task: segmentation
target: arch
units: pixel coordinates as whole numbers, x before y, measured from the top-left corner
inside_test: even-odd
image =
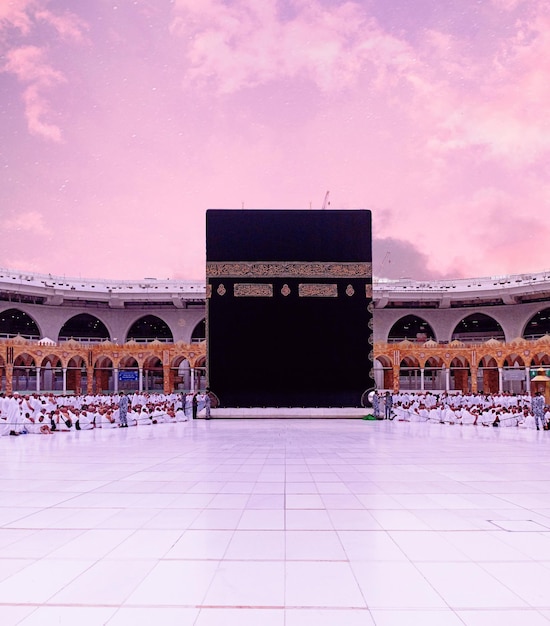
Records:
[[[51,353],[42,358],[40,365],[40,389],[45,392],[50,391],[63,391],[63,365],[59,356],[55,354]]]
[[[130,327],[126,335],[126,341],[133,340],[140,342],[157,340],[167,342],[173,342],[173,334],[168,324],[158,316],[152,315],[146,315],[137,319]]]
[[[375,384],[378,389],[388,389],[393,390],[393,371],[391,359],[385,355],[379,355],[374,358],[373,363]]]
[[[407,356],[401,360],[399,374],[399,390],[412,390],[416,391],[421,389],[421,378],[419,361],[415,357]]]
[[[478,369],[478,392],[489,394],[500,392],[499,373],[498,365],[494,357],[486,355],[479,360]]]
[[[103,355],[97,357],[93,367],[93,371],[92,392],[98,394],[107,391],[114,391],[114,364],[112,360],[109,356]]]
[[[206,387],[206,356],[200,356],[195,363],[194,372],[194,389],[197,391],[204,390]]]
[[[145,361],[143,365],[143,385],[144,391],[162,391],[164,388],[164,378],[163,365],[161,359],[157,356],[150,356]]]
[[[132,356],[128,355],[121,358],[118,364],[118,389],[126,391],[137,391],[139,388],[139,365],[137,359]]]
[[[525,361],[522,356],[516,353],[511,353],[505,357],[503,365],[503,391],[510,393],[519,394],[525,393],[527,388],[528,378]]]
[[[531,360],[530,367],[534,368],[542,366],[546,366],[550,365],[550,356],[546,353],[536,353]]]
[[[191,338],[191,343],[198,343],[206,340],[206,319],[204,318],[196,324],[193,330]]]
[[[446,384],[445,379],[445,364],[442,358],[436,356],[432,356],[425,361],[424,368],[424,389],[427,391],[440,390],[445,389]]]
[[[472,387],[471,380],[471,373],[469,361],[465,356],[457,356],[452,359],[449,367],[450,379],[450,389],[460,391],[463,393],[469,393]]]
[[[62,341],[75,338],[79,341],[88,341],[92,340],[99,341],[110,340],[110,335],[104,323],[96,316],[86,313],[82,313],[69,318],[63,325],[58,336],[58,341]]]
[[[513,353],[506,356],[504,360],[504,367],[525,367],[525,361],[521,356],[516,353]]]
[[[177,391],[189,391],[191,388],[191,368],[189,360],[183,355],[179,355],[172,359],[170,366],[170,382],[171,380],[170,389]]]
[[[452,339],[464,342],[484,342],[490,339],[505,341],[505,334],[499,322],[492,317],[483,313],[473,313],[460,320],[453,330]]]
[[[546,308],[539,311],[530,318],[525,326],[522,337],[526,339],[536,339],[546,335],[550,335],[550,308]]]
[[[67,389],[72,391],[76,394],[85,394],[87,387],[87,374],[86,363],[82,356],[76,355],[69,359],[67,366]]]
[[[396,321],[391,328],[388,335],[388,343],[393,343],[408,340],[423,343],[429,340],[436,340],[435,334],[429,323],[425,320],[413,314],[409,314]]]
[[[5,337],[10,337],[20,335],[25,338],[36,340],[40,338],[41,333],[37,323],[32,317],[25,312],[15,308],[0,312],[0,336]]]
[[[12,379],[12,391],[36,391],[36,375],[37,373],[35,360],[30,354],[24,353],[19,355],[14,359]]]
[[[61,368],[62,364],[61,360],[59,356],[54,354],[50,354],[43,357],[41,363],[41,367],[47,367],[45,366],[49,365],[52,367],[57,367]]]

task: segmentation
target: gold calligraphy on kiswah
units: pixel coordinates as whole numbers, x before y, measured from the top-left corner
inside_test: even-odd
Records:
[[[273,297],[273,285],[265,283],[234,283],[234,297]]]
[[[298,289],[299,297],[337,297],[338,295],[337,284],[324,284],[306,283],[304,284],[299,284]]]
[[[206,269],[207,278],[225,278],[229,277],[240,278],[359,278],[369,279],[372,275],[372,264],[364,262],[207,262]]]

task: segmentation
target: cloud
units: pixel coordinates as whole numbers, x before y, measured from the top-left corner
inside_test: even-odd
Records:
[[[6,62],[1,70],[15,75],[19,81],[27,85],[23,93],[23,100],[25,104],[25,112],[28,128],[30,133],[52,141],[58,142],[62,140],[61,129],[54,124],[48,123],[45,119],[49,112],[48,102],[45,95],[47,91],[66,80],[62,73],[54,69],[46,60],[46,51],[36,46],[23,46],[9,51],[6,55]]]
[[[52,234],[53,232],[46,223],[42,214],[37,211],[27,211],[3,222],[3,229],[9,232],[20,232],[22,231],[41,236],[47,236]]]
[[[32,27],[32,22],[29,11],[38,4],[36,0],[3,0],[0,4],[0,33],[3,29],[14,28],[24,34],[28,34]]]
[[[391,279],[410,278],[417,280],[433,280],[451,278],[450,274],[439,272],[429,268],[430,260],[429,256],[416,248],[411,242],[391,237],[373,239],[373,275],[379,278],[387,278]],[[456,273],[451,277],[457,277]]]
[[[31,39],[36,33],[37,24],[41,22],[50,25],[61,40],[67,40],[78,43],[84,41],[85,22],[77,16],[69,12],[57,14],[44,8],[48,1],[40,0],[4,0],[0,5],[0,53],[4,60],[0,70],[15,75],[20,82],[26,84],[22,96],[25,106],[25,114],[29,131],[32,134],[54,142],[60,142],[62,138],[61,128],[46,120],[50,111],[47,93],[59,84],[66,82],[65,76],[46,61],[47,52],[45,48],[34,45],[22,45],[21,36],[16,37],[13,31],[18,31],[26,39]]]
[[[291,4],[293,15],[284,15],[278,10],[279,2],[269,0],[259,3],[248,0],[238,0],[230,5],[220,0],[175,0],[172,32],[187,42],[186,55],[190,65],[188,79],[193,84],[207,85],[219,93],[230,93],[282,79],[308,79],[324,92],[328,92],[354,86],[366,74],[372,74],[375,79],[384,80],[390,75],[394,77],[414,63],[414,56],[406,43],[384,32],[357,2],[346,2],[326,8],[321,3],[297,1]]]
[[[480,54],[477,59],[475,47],[468,52],[464,44],[462,53],[453,45],[446,56],[442,47],[434,47],[433,79],[423,85],[426,89],[426,96],[431,96],[430,111],[434,117],[436,131],[429,141],[429,149],[444,154],[459,150],[478,150],[488,159],[498,160],[512,167],[524,167],[546,157],[550,147],[550,135],[548,131],[547,104],[550,99],[550,71],[547,60],[550,56],[550,12],[548,3],[530,2],[529,9],[521,18],[506,23],[505,35],[494,38],[495,42],[490,54]],[[445,62],[448,57],[454,60],[452,66]],[[436,46],[436,40],[432,38],[430,44]],[[494,23],[494,30],[503,24]],[[505,5],[519,4],[505,1]]]
[[[47,10],[42,10],[35,13],[36,20],[42,21],[52,26],[63,39],[71,40],[75,42],[80,43],[84,41],[84,32],[87,26],[84,21],[74,14],[66,12],[62,15],[57,15]]]

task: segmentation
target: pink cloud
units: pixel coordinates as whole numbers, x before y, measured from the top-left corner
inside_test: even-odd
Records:
[[[37,211],[27,211],[29,212],[19,213],[16,217],[9,219],[3,221],[3,228],[9,232],[28,232],[36,235],[47,236],[53,234],[53,232],[48,225],[43,215]]]
[[[62,38],[79,43],[84,40],[84,32],[87,26],[84,21],[74,14],[66,12],[62,15],[57,15],[48,10],[36,11],[34,18],[37,20],[50,24]]]
[[[6,62],[2,70],[15,75],[19,81],[27,85],[24,90],[23,97],[28,128],[30,133],[52,141],[59,142],[62,138],[61,129],[54,124],[48,123],[45,119],[50,111],[46,95],[47,91],[66,80],[63,74],[55,69],[47,62],[45,50],[35,46],[24,46],[7,51]]]
[[[516,23],[512,34],[500,40],[492,55],[475,59],[475,52],[460,53],[447,37],[447,53],[438,54],[431,65],[434,79],[421,82],[425,97],[430,99],[429,109],[434,117],[436,132],[429,140],[429,148],[442,152],[481,148],[487,158],[501,160],[512,166],[524,166],[546,156],[550,148],[547,117],[547,103],[550,98],[550,13],[546,4],[534,3],[531,15]],[[443,49],[432,36],[428,41],[437,51]],[[452,58],[452,65],[446,61]]]
[[[354,86],[365,72],[386,75],[389,69],[393,75],[413,63],[414,56],[407,44],[383,31],[357,2],[347,2],[331,7],[325,7],[318,3],[294,3],[295,15],[285,20],[277,11],[278,3],[274,0],[258,3],[241,0],[230,5],[220,0],[210,0],[198,3],[193,0],[175,0],[172,32],[179,35],[186,43],[186,55],[190,63],[189,77],[193,85],[209,85],[218,93],[228,93],[285,78],[307,78],[323,91],[331,91]]]
[[[3,0],[0,4],[0,33],[3,28],[14,28],[25,34],[29,33],[32,27],[32,21],[28,11],[38,5],[37,0]]]

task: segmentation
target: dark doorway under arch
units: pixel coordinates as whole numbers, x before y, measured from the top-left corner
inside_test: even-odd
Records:
[[[110,339],[109,333],[104,323],[96,317],[86,313],[76,315],[66,321],[59,333],[59,341],[67,340],[73,338],[79,340],[93,340],[102,341]]]
[[[530,339],[538,338],[546,335],[550,335],[550,308],[546,308],[532,316],[528,322],[523,333],[523,338]]]
[[[0,313],[0,336],[5,337],[9,337],[19,335],[29,339],[40,339],[40,331],[34,319],[26,313],[18,309],[9,309]]]
[[[130,328],[127,335],[127,340],[144,341],[151,341],[155,340],[169,342],[173,342],[173,335],[167,323],[159,317],[152,315],[147,315],[135,321]]]
[[[404,340],[424,342],[430,339],[435,340],[435,334],[429,323],[415,315],[411,314],[403,317],[394,323],[388,335],[388,342],[392,343]]]
[[[206,321],[204,318],[198,323],[197,323],[193,330],[191,341],[194,343],[196,343],[204,341],[206,337]]]
[[[483,313],[474,313],[462,319],[456,326],[452,335],[452,340],[476,342],[484,342],[493,339],[501,341],[505,341],[505,335],[500,323],[490,316]]]

